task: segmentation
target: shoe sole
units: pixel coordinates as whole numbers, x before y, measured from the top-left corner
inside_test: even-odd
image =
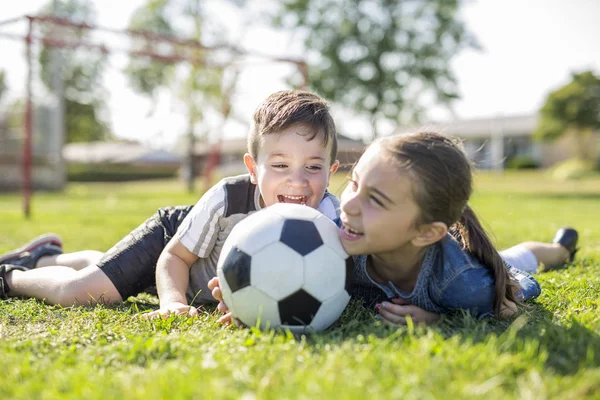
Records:
[[[30,252],[40,246],[50,243],[58,246],[62,248],[63,243],[59,236],[54,234],[44,234],[32,240],[20,248],[4,254],[0,258],[0,265],[6,260],[15,257],[24,252]]]

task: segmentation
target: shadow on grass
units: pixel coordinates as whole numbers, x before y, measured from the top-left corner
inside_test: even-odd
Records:
[[[501,321],[493,319],[478,320],[466,313],[457,313],[444,317],[441,322],[433,326],[409,328],[405,327],[389,327],[376,318],[376,313],[357,300],[353,300],[333,327],[322,333],[307,335],[306,344],[318,347],[325,344],[341,345],[348,342],[359,342],[371,337],[380,340],[417,340],[433,333],[442,341],[456,338],[460,343],[471,344],[484,344],[493,342],[494,349],[501,353],[519,353],[535,347],[538,355],[545,354],[545,366],[562,375],[574,374],[583,368],[593,368],[600,367],[600,335],[573,319],[556,323],[553,313],[536,303],[526,306],[516,319]],[[134,308],[139,312],[154,310],[158,307],[157,297],[143,294],[115,307],[124,310]],[[217,315],[215,305],[203,305],[204,312]],[[249,329],[248,335],[255,334]]]
[[[476,344],[489,343],[493,336],[497,352],[521,353],[532,346],[537,347],[537,354],[546,354],[545,366],[562,375],[576,374],[581,368],[593,368],[600,367],[600,335],[572,319],[559,323],[553,321],[553,313],[538,304],[531,305],[521,312],[517,318],[506,321],[499,321],[492,319],[478,320],[466,313],[458,313],[447,316],[439,323],[434,326],[409,328],[405,327],[397,328],[386,326],[375,318],[375,313],[357,303],[353,303],[333,329],[308,339],[308,343],[341,343],[350,340],[361,340],[365,337],[374,336],[381,339],[394,336],[401,340],[407,336],[426,336],[432,332],[445,340],[458,338],[461,343]]]

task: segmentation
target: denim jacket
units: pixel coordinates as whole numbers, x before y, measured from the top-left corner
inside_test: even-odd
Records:
[[[457,310],[466,310],[478,318],[494,316],[495,281],[492,271],[484,266],[477,258],[462,249],[457,240],[448,233],[445,238],[429,247],[424,258],[414,289],[410,292],[403,291],[397,288],[391,281],[386,284],[380,284],[374,281],[368,274],[366,267],[367,255],[354,256],[355,267],[353,295],[361,297],[369,303],[400,297],[419,307],[428,311],[440,313],[447,313]],[[541,293],[540,285],[531,275],[516,269],[505,263],[511,276],[520,284],[520,299],[524,301],[535,298]]]

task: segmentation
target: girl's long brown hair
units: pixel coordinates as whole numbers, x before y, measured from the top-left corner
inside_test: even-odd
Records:
[[[456,139],[433,132],[419,132],[380,139],[376,143],[383,151],[383,156],[387,156],[401,168],[407,171],[413,182],[413,196],[421,211],[415,224],[442,222],[446,224],[465,250],[473,255],[492,271],[495,278],[495,289],[494,308],[496,316],[500,318],[502,305],[505,299],[516,302],[515,291],[516,284],[510,279],[507,268],[479,221],[476,215],[467,203],[472,193],[472,167],[460,144]]]

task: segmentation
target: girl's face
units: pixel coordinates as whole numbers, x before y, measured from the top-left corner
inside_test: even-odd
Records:
[[[373,145],[363,155],[353,170],[351,180],[341,196],[341,216],[342,226],[340,235],[343,247],[349,255],[368,254],[376,254],[383,258],[414,247],[410,242],[419,234],[415,222],[419,213],[419,208],[413,199],[411,180],[407,173],[397,166],[391,164],[381,157],[381,148],[377,145]]]

